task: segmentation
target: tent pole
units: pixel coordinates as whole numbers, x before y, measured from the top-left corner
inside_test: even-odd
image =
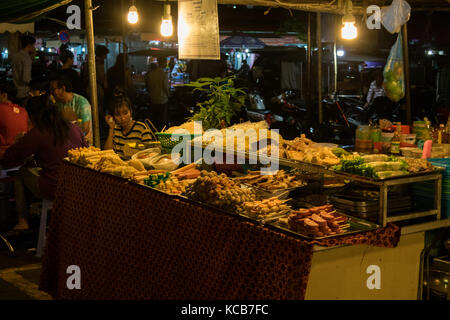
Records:
[[[94,145],[98,148],[100,148],[100,138],[99,127],[98,110],[97,89],[96,76],[95,53],[94,35],[93,28],[92,5],[92,0],[85,0],[85,7],[86,29],[88,41],[88,56],[89,76],[90,96],[92,111],[92,115],[93,133]]]
[[[322,107],[322,53],[321,32],[321,13],[317,11],[317,32],[316,37],[318,50],[317,61],[318,83],[318,102],[319,120],[319,124],[322,124],[323,120]]]
[[[334,91],[336,94],[338,90],[337,87],[337,74],[338,70],[337,65],[337,41],[336,30],[338,30],[336,21],[334,18],[334,26],[336,27],[334,33],[334,44],[333,48],[334,66]]]
[[[407,23],[405,23],[402,27],[402,44],[404,73],[405,81],[405,87],[406,109],[406,116],[407,124],[411,126],[412,121],[411,110],[410,85],[409,59],[408,46],[408,44]]]
[[[307,93],[306,91],[307,104],[310,105],[311,99],[311,89],[312,91],[311,84],[311,14],[312,13],[308,12],[308,17],[307,38]]]
[[[126,45],[126,28],[124,10],[124,0],[121,0],[122,24],[122,39],[123,59],[123,89],[127,92],[127,86],[126,67],[126,50],[127,52]]]

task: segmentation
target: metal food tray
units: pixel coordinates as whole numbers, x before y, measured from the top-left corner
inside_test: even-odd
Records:
[[[379,200],[368,200],[370,201],[358,200],[353,201],[351,200],[342,198],[335,196],[330,196],[330,201],[334,205],[338,205],[344,209],[342,210],[348,210],[354,212],[366,212],[373,211],[378,214],[379,212]],[[410,208],[412,205],[412,200],[410,196],[397,197],[399,198],[390,199],[388,206],[388,211],[391,212],[396,209],[405,208]]]
[[[338,212],[336,213],[343,216],[348,217],[348,222],[350,226],[346,232],[334,235],[330,235],[321,237],[312,237],[292,230],[284,226],[280,226],[278,220],[268,222],[264,225],[272,229],[297,237],[305,238],[309,240],[317,240],[330,238],[348,235],[357,233],[364,232],[380,228],[380,225],[369,221],[364,220]]]
[[[414,177],[419,177],[437,173],[446,169],[443,168],[434,166],[434,170],[428,171],[424,171],[415,173],[411,173],[403,175],[394,176],[392,177],[388,177],[381,179],[372,178],[366,177],[359,175],[338,170],[335,170],[331,169],[328,171],[333,171],[337,177],[338,176],[339,176],[343,178],[347,178],[349,180],[355,180],[363,182],[374,183],[393,180]]]

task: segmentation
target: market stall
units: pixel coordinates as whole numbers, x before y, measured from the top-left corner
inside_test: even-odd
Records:
[[[206,133],[191,137],[192,122],[158,135],[160,141],[148,146],[131,145],[129,159],[122,159],[111,150],[100,151],[94,147],[72,150],[63,166],[46,244],[40,288],[56,298],[79,299],[313,299],[323,298],[338,299],[365,297],[371,299],[416,299],[420,290],[419,277],[425,230],[449,226],[441,219],[441,193],[435,192],[434,208],[415,215],[412,199],[400,201],[398,206],[389,206],[397,195],[387,191],[389,186],[402,187],[397,192],[410,192],[410,185],[433,179],[438,187],[442,177],[440,169],[419,159],[412,162],[385,155],[362,155],[311,141],[303,136],[290,141],[281,141],[278,149],[271,145],[253,151],[249,141],[211,139]],[[225,153],[215,155],[216,162],[197,161],[183,165],[174,160],[186,155],[163,151],[166,146],[171,152],[182,138],[194,155],[197,146],[206,158],[205,150],[220,146],[224,147]],[[331,200],[341,191],[348,195],[357,191],[373,198],[374,212],[354,212]],[[67,268],[72,265],[80,266],[83,290],[71,290],[66,287]],[[383,270],[382,290],[375,291],[368,284],[368,267],[374,265]],[[235,125],[227,129],[251,128],[258,141],[267,126],[262,122]],[[413,222],[416,218],[431,219],[425,229],[413,232],[397,223]],[[271,175],[264,175],[263,158],[274,160],[280,165]],[[261,163],[237,164],[236,159],[247,160],[257,157]],[[361,188],[363,182],[379,186],[381,190]],[[217,160],[231,154],[231,163],[219,164]],[[175,130],[185,128],[189,134],[178,136]],[[281,139],[272,131],[270,139]],[[396,288],[390,283],[395,279]]]

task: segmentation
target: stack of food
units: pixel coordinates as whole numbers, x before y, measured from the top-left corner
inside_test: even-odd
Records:
[[[195,130],[194,121],[189,121],[179,126],[174,126],[169,128],[162,133],[166,133],[171,134],[179,130],[186,130],[191,134],[202,134],[203,132],[203,130],[199,124],[197,127],[199,131],[200,132],[195,132]]]
[[[78,148],[72,149],[68,151],[68,157],[70,162],[86,167],[93,168],[96,163],[100,160],[102,156],[109,155],[115,155],[114,150],[105,150],[103,151],[93,146],[85,148]]]
[[[285,189],[299,187],[303,186],[304,182],[295,175],[287,173],[283,170],[278,170],[276,174],[272,175],[261,175],[261,171],[249,171],[247,175],[239,177],[233,179],[241,183],[249,184],[256,187],[270,191],[281,189]]]
[[[390,177],[400,176],[408,174],[408,163],[395,157],[382,154],[377,154],[371,155],[356,157],[350,160],[342,159],[340,165],[333,167],[334,170],[346,172],[366,177],[378,179],[384,179]]]
[[[288,217],[279,219],[278,223],[296,232],[312,237],[321,237],[340,234],[345,232],[345,230],[351,226],[347,223],[348,219],[347,217],[337,214],[333,209],[332,205],[325,205],[323,206],[315,207],[308,209],[302,209],[292,212]]]
[[[219,175],[215,172],[210,172],[202,170],[200,175],[195,182],[188,186],[183,194],[187,197],[191,199],[209,204],[223,209],[229,211],[231,210],[238,213],[243,213],[243,203],[257,200],[254,190],[247,188],[241,188],[240,185],[229,178],[224,174]]]
[[[287,146],[286,150],[286,154],[289,159],[312,163],[315,164],[327,166],[338,165],[340,162],[339,158],[332,152],[332,148],[320,146],[315,143],[311,140],[307,138],[302,133],[301,137],[298,137],[291,141],[284,141],[285,145]]]
[[[197,137],[192,141],[197,145],[201,144],[205,147],[209,145],[216,148],[221,148],[225,150],[233,150],[243,152],[258,152],[259,154],[272,156],[273,150],[272,145],[278,145],[278,157],[284,156],[283,139],[275,130],[269,130],[269,127],[266,121],[261,121],[259,122],[246,122],[234,125],[215,132],[212,131],[208,132],[201,137]]]
[[[432,164],[426,159],[406,158],[402,159],[407,163],[408,166],[407,171],[411,173],[415,173],[427,171],[433,171],[434,168]]]
[[[259,201],[244,202],[243,207],[243,214],[252,218],[257,219],[268,219],[280,216],[288,213],[291,211],[291,207],[284,203],[289,200],[281,200],[276,197],[272,197],[272,198]]]

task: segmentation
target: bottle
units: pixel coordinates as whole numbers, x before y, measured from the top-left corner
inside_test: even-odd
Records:
[[[443,140],[444,140],[443,138],[445,130],[444,124],[440,124],[438,132],[438,142],[436,143],[440,144],[444,143]]]
[[[391,154],[397,155],[400,154],[400,144],[401,138],[400,140],[401,130],[401,123],[399,122],[397,123],[396,124],[396,129],[394,133],[394,135],[391,141],[391,145],[390,150]]]

